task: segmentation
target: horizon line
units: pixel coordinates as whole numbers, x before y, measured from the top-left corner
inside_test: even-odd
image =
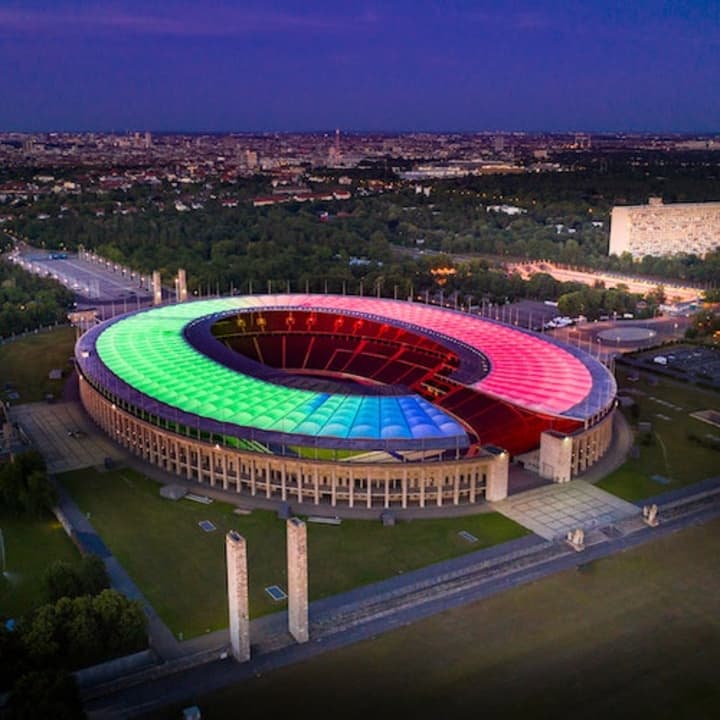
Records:
[[[260,134],[264,135],[317,134],[334,134],[338,129],[341,134],[363,135],[368,134],[429,134],[433,135],[454,134],[464,135],[477,134],[538,135],[580,134],[595,135],[720,135],[720,129],[711,130],[687,129],[662,130],[658,129],[584,129],[580,128],[550,129],[471,129],[399,129],[395,128],[379,129],[340,128],[336,126],[323,128],[304,129],[156,129],[139,126],[120,129],[81,128],[65,129],[0,129],[0,134],[86,134],[91,133],[106,134],[149,133],[161,135],[205,134],[220,135],[241,135]]]

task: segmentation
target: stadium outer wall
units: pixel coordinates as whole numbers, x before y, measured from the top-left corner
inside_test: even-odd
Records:
[[[449,461],[393,463],[368,463],[314,460],[248,452],[220,446],[163,430],[117,407],[97,391],[80,375],[80,396],[87,413],[113,440],[134,454],[167,472],[201,484],[277,501],[290,501],[334,508],[349,507],[381,508],[436,507],[475,504],[484,500],[492,502],[506,498],[508,490],[509,453],[484,451],[472,457]],[[554,446],[556,438],[541,438],[542,476],[563,482],[586,469],[604,455],[612,439],[612,411],[603,420],[590,428],[568,435],[562,450],[543,453],[543,440]]]

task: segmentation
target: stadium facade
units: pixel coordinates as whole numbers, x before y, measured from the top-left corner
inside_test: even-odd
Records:
[[[116,441],[149,462],[191,480],[253,496],[333,506],[401,508],[454,505],[501,499],[507,495],[509,458],[537,450],[537,468],[542,476],[565,482],[597,461],[610,445],[616,384],[608,369],[587,354],[543,336],[465,313],[420,303],[350,296],[286,294],[221,298],[164,306],[125,315],[90,329],[78,340],[75,351],[82,400],[88,413]]]

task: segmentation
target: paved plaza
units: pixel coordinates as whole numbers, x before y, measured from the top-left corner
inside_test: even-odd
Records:
[[[639,508],[584,481],[576,479],[569,483],[549,485],[534,489],[492,504],[494,509],[519,523],[546,540],[553,540],[567,536],[568,531],[580,528],[586,531],[607,526],[624,519],[640,513]]]
[[[53,474],[95,466],[102,466],[106,457],[118,458],[118,449],[96,430],[80,405],[74,401],[60,403],[31,403],[10,407],[10,417],[30,438],[34,447],[42,454],[47,464],[48,472]]]

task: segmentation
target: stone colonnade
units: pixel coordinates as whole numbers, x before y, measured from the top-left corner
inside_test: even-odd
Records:
[[[456,460],[396,463],[369,463],[314,460],[243,451],[207,442],[165,430],[138,418],[113,404],[80,376],[80,395],[85,409],[100,427],[116,442],[138,456],[170,473],[204,484],[247,495],[283,501],[294,501],[321,505],[374,508],[438,507],[446,505],[474,504],[484,499],[499,500],[507,495],[508,466],[506,453],[499,455],[482,451],[473,457]]]
[[[614,413],[610,412],[600,422],[586,430],[581,430],[569,435],[548,431],[542,433],[541,438],[539,462],[539,471],[541,476],[557,482],[567,482],[590,467],[604,455],[612,442]]]

